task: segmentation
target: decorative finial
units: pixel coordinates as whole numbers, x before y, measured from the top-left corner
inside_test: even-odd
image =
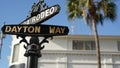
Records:
[[[44,3],[44,0],[39,0],[39,2],[37,3],[33,3],[32,8],[31,14],[30,17],[36,16],[37,14],[47,8],[49,7],[45,4],[47,3]]]

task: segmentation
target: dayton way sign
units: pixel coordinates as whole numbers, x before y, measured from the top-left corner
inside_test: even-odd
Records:
[[[67,35],[69,30],[68,31],[68,27],[64,26],[60,26],[50,25],[7,25],[3,26],[2,30],[4,34],[18,35],[32,36],[54,36]]]

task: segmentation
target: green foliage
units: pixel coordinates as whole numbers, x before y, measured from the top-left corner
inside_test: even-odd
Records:
[[[109,20],[114,21],[116,18],[116,10],[115,12],[116,8],[116,5],[110,0],[67,0],[68,4],[67,5],[67,10],[69,15],[68,16],[69,19],[74,20],[77,18],[83,17],[83,18],[88,25],[93,22],[91,20],[93,17],[94,19],[96,23],[96,24],[101,23],[102,26],[103,24],[104,19],[111,19]]]
[[[113,21],[116,19],[116,10],[115,12],[116,7],[114,3],[110,2],[112,3],[108,3],[107,5],[108,9],[107,7],[107,13],[106,17]]]
[[[68,0],[70,1],[67,6],[67,10],[69,14],[68,17],[70,19],[74,20],[76,18],[80,18],[81,14],[82,14],[81,9],[80,11],[78,4],[79,6],[79,4],[78,0]]]

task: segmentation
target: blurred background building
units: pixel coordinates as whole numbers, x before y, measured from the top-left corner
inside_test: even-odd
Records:
[[[96,51],[95,45],[94,36],[90,35],[69,35],[67,36],[63,36],[53,37],[53,39],[47,39],[49,40],[49,44],[45,43],[45,47],[42,51],[42,56],[43,57],[39,58],[38,64],[38,68],[97,68],[97,64]],[[101,56],[102,68],[120,68],[120,36],[111,36],[104,35],[100,36],[100,44]],[[24,55],[25,51],[24,46],[25,43],[23,43],[19,44],[19,40],[22,38],[17,39],[16,36],[12,36],[13,40],[11,50],[12,51],[11,54],[10,58],[9,63],[10,68],[26,68],[27,60],[26,56],[25,58]],[[27,39],[29,40],[30,38],[28,37]],[[42,37],[38,39],[43,39]]]

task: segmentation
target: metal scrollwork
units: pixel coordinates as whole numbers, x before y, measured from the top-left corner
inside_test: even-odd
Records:
[[[26,36],[22,35],[18,35],[17,38],[21,37],[23,39],[21,40],[20,41],[21,44],[23,42],[27,44],[27,46],[24,45],[24,47],[26,50],[25,54],[23,54],[27,57],[31,55],[35,55],[39,57],[41,57],[41,52],[40,52],[43,48],[44,50],[45,45],[42,44],[47,43],[48,43],[50,42],[46,39],[51,38],[52,40],[52,36],[47,36],[43,38],[45,39],[42,39],[41,43],[39,39],[37,36],[31,37],[29,43],[28,42],[26,39]]]

